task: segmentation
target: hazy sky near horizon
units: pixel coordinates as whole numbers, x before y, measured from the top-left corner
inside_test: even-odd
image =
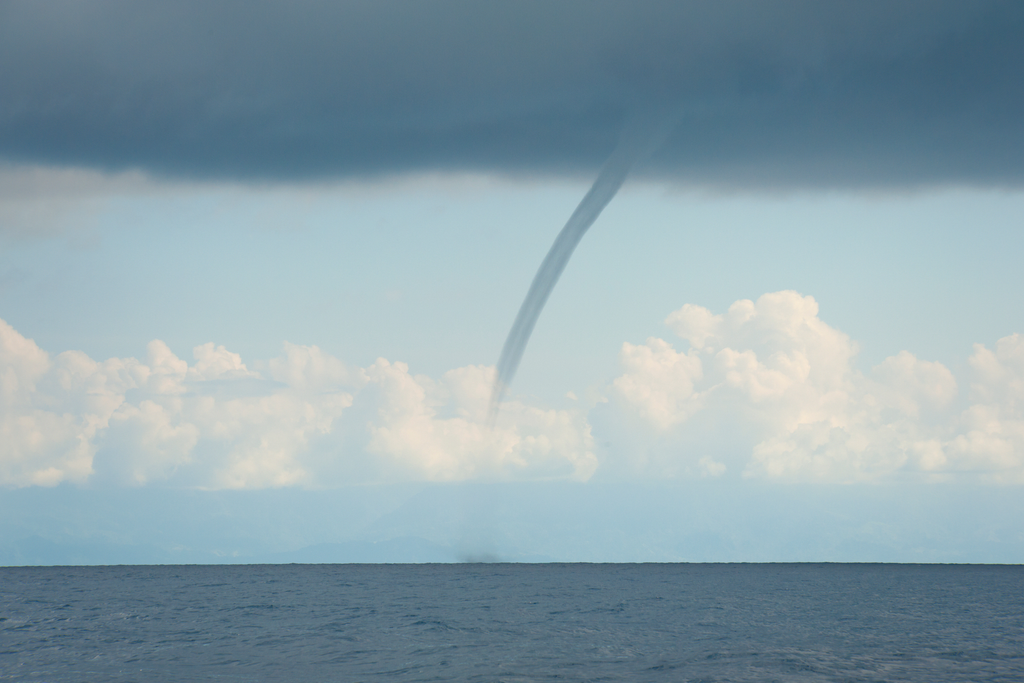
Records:
[[[1024,319],[1018,270],[1024,247],[1024,8],[1009,2],[651,2],[438,2],[269,3],[5,2],[0,8],[0,487],[326,488],[400,482],[685,482],[739,479],[802,485],[871,484],[948,486],[1019,486],[1024,480]],[[640,167],[583,240],[541,318],[495,430],[484,424],[495,360],[530,279],[631,115],[667,105],[681,112],[674,133]]]

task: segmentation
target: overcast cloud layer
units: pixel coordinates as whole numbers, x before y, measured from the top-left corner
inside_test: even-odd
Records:
[[[1024,6],[1018,2],[913,0],[890,2],[745,1],[661,2],[530,1],[498,2],[379,0],[341,3],[69,1],[0,3],[0,158],[9,162],[148,171],[177,176],[283,180],[405,172],[429,169],[540,173],[592,173],[608,154],[628,113],[651,106],[679,106],[679,126],[645,172],[690,182],[745,186],[897,186],[936,183],[1019,185],[1024,177]]]

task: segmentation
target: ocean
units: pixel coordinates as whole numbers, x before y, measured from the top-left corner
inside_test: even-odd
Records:
[[[424,681],[1024,681],[1024,566],[992,565],[783,564],[480,564],[397,565],[243,565],[24,567],[0,568],[0,681],[223,682]]]

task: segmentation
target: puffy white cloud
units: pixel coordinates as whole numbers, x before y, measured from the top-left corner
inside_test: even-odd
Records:
[[[81,482],[89,477],[95,448],[93,440],[119,402],[112,394],[131,378],[132,365],[116,361],[98,364],[79,353],[69,352],[52,359],[31,340],[25,338],[4,321],[0,320],[0,482],[17,485],[53,485],[65,480]]]
[[[1024,371],[1024,336],[1016,334],[998,340],[994,351],[977,344],[969,361],[972,370],[971,395],[974,402],[964,413],[962,419],[962,432],[952,442],[949,449],[956,458],[954,464],[963,471],[987,473],[996,478],[1024,481]]]
[[[621,347],[622,374],[610,386],[612,400],[593,411],[544,409],[513,400],[505,403],[496,426],[486,425],[493,368],[469,365],[435,378],[413,374],[404,363],[379,359],[367,368],[351,368],[315,346],[285,344],[281,356],[249,368],[238,354],[211,343],[195,347],[191,363],[177,356],[161,340],[149,343],[144,359],[114,358],[98,362],[75,350],[52,356],[0,320],[0,485],[23,486],[102,481],[133,485],[161,482],[201,488],[324,487],[356,482],[546,479],[587,480],[600,468],[594,441],[601,441],[601,470],[614,477],[624,462],[632,475],[714,477],[741,475],[793,481],[877,481],[910,476],[937,480],[968,477],[1001,482],[1024,482],[1024,336],[1000,338],[992,349],[977,344],[970,360],[965,396],[948,368],[902,351],[865,373],[855,367],[857,344],[819,318],[815,299],[788,291],[736,302],[722,315],[688,304],[665,320],[684,342],[679,349],[659,338]],[[595,419],[601,439],[590,433]]]
[[[472,366],[450,371],[437,383],[424,376],[411,376],[405,363],[393,363],[380,359],[366,371],[371,382],[378,386],[381,396],[378,422],[371,427],[370,451],[392,458],[405,470],[435,481],[475,478],[497,479],[530,477],[587,480],[598,466],[591,450],[590,430],[582,416],[565,411],[545,410],[510,401],[503,406],[500,420],[494,428],[488,427],[486,419],[493,379],[493,367]],[[440,411],[445,408],[454,414],[443,416]]]
[[[645,345],[624,344],[620,356],[621,362],[627,372],[614,381],[614,387],[625,400],[637,408],[641,414],[659,428],[666,429],[683,420],[701,408],[701,395],[695,395],[694,384],[702,379],[703,371],[702,362],[695,351],[688,354],[678,352],[665,341],[651,337]]]
[[[353,471],[364,480],[439,480],[532,478],[587,479],[597,466],[584,414],[541,409],[513,402],[506,405],[496,428],[485,426],[492,368],[468,367],[447,372],[439,381],[410,374],[407,365],[380,359],[370,367],[351,369],[317,347],[285,344],[282,355],[261,366],[263,374],[246,366],[239,355],[211,343],[194,348],[192,364],[176,356],[162,341],[150,342],[144,362],[131,358],[97,362],[80,352],[65,352],[54,358],[0,320],[0,485],[47,485],[98,479],[132,485],[161,482],[205,488],[252,488],[295,485],[327,486],[351,483]]]
[[[791,480],[844,481],[878,480],[915,472],[941,478],[970,472],[1013,482],[1024,474],[1024,344],[1018,334],[999,341],[994,352],[978,345],[972,358],[971,404],[964,412],[956,409],[957,384],[951,372],[940,363],[924,361],[905,351],[884,361],[865,376],[853,366],[857,347],[846,335],[820,320],[814,298],[786,290],[734,303],[725,314],[717,315],[699,306],[687,305],[669,315],[666,322],[690,347],[680,352],[664,340],[653,338],[640,347],[625,343],[620,356],[624,373],[612,383],[620,405],[660,432],[662,443],[679,459],[694,461],[691,470],[708,475],[717,471],[704,451],[715,444],[686,438],[702,424],[717,423],[734,434],[750,435],[743,474]],[[659,463],[668,472],[679,468]],[[723,439],[720,432],[709,438]]]

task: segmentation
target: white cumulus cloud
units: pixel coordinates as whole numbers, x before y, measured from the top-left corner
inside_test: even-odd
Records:
[[[435,481],[520,477],[587,480],[593,473],[598,463],[591,452],[589,427],[582,417],[566,411],[546,410],[511,401],[503,405],[500,423],[493,429],[487,425],[486,414],[494,379],[492,367],[472,366],[450,371],[438,382],[427,377],[410,375],[406,365],[380,359],[366,371],[380,392],[378,419],[371,427],[370,451],[390,458],[407,471],[419,473],[422,478]]]
[[[159,339],[148,344],[145,360],[113,358],[100,363],[75,350],[53,357],[0,320],[0,486],[48,485],[96,480],[132,485],[162,482],[202,488],[257,488],[295,485],[321,487],[365,481],[496,479],[587,479],[596,468],[589,428],[583,413],[541,409],[513,401],[506,405],[496,429],[485,426],[493,368],[473,366],[452,370],[438,380],[410,374],[406,364],[380,359],[368,368],[350,368],[317,347],[285,344],[282,355],[252,370],[238,354],[211,343],[195,347],[191,363],[178,357]]]
[[[156,339],[141,357],[97,361],[76,350],[52,355],[0,320],[0,486],[23,486],[97,482],[125,485],[167,484],[201,488],[328,487],[359,482],[497,480],[587,480],[599,471],[653,477],[754,477],[788,481],[853,482],[915,478],[1024,482],[1024,336],[1006,336],[991,348],[977,344],[960,384],[946,367],[903,350],[864,373],[855,366],[857,344],[820,319],[814,298],[785,290],[737,302],[721,315],[688,303],[665,320],[682,341],[677,345],[654,336],[642,344],[624,343],[620,356],[622,372],[610,385],[610,400],[591,409],[555,410],[512,400],[504,404],[496,427],[486,425],[493,367],[471,366],[454,369],[437,378],[412,373],[406,364],[381,358],[367,368],[351,367],[317,347],[285,344],[279,357],[249,366],[238,354],[210,342],[196,347],[187,361]]]
[[[953,466],[968,472],[989,472],[1005,478],[1023,481],[1022,462],[1024,458],[1024,336],[1016,334],[999,339],[993,351],[977,343],[969,362],[973,375],[971,385],[972,405],[963,413],[961,431],[952,442],[949,450],[954,457]]]
[[[957,408],[958,385],[952,373],[942,364],[919,359],[907,350],[885,360],[866,375],[855,368],[856,345],[848,336],[819,319],[817,301],[790,290],[736,302],[722,315],[689,303],[668,316],[666,323],[689,347],[678,351],[667,341],[653,337],[641,346],[624,343],[621,354],[623,373],[612,384],[621,409],[640,417],[661,435],[662,444],[688,443],[674,451],[675,460],[693,460],[693,471],[711,474],[710,459],[686,437],[707,423],[721,425],[732,434],[747,435],[748,444],[743,469],[744,475],[804,481],[874,481],[912,473],[939,479],[969,473],[1004,481],[1024,480],[1024,342],[1018,334],[998,341],[994,352],[979,344],[969,362],[972,369],[970,404],[964,411]]]

